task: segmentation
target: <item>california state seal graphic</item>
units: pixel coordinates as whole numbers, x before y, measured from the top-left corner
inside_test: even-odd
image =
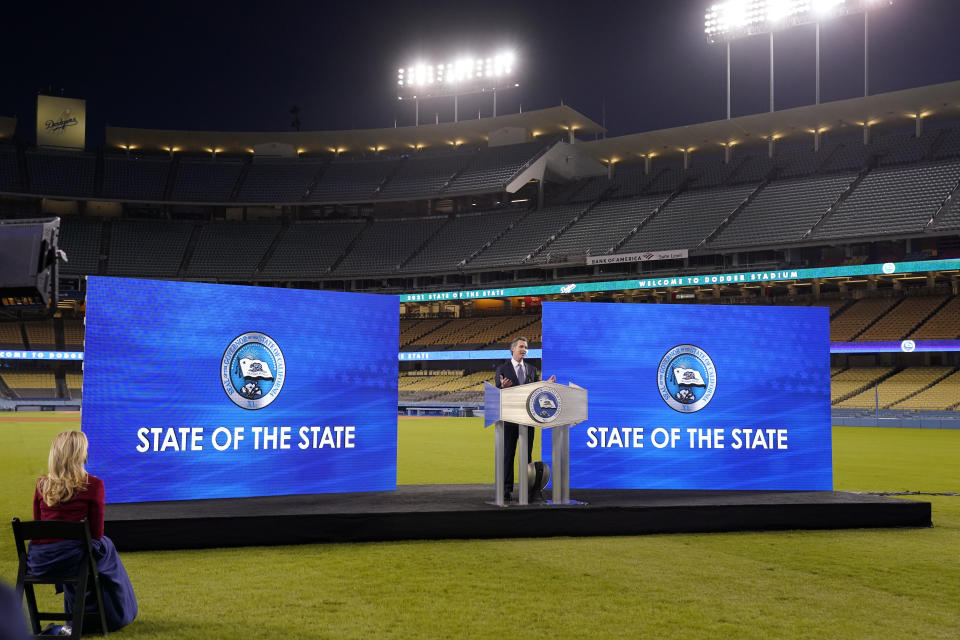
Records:
[[[231,341],[224,352],[220,365],[222,387],[232,402],[243,409],[258,410],[270,405],[276,398],[282,389],[285,378],[285,362],[283,354],[278,344],[266,334],[259,332],[248,332],[240,335]]]
[[[709,355],[702,349],[694,345],[682,344],[671,348],[662,358],[658,367],[657,380],[661,396],[668,406],[681,413],[692,413],[703,409],[711,400],[715,394],[717,383],[717,374],[715,365]]]

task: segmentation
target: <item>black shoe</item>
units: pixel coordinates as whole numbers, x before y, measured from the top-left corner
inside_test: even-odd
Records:
[[[508,502],[512,500],[512,491],[508,490],[504,492],[504,502]]]

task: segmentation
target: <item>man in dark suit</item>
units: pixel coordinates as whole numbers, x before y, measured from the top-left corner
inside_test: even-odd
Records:
[[[496,367],[495,378],[495,383],[498,388],[507,388],[515,385],[532,383],[540,381],[540,373],[536,368],[524,361],[528,348],[528,340],[524,337],[519,337],[512,342],[510,348],[512,358]],[[504,426],[504,466],[505,472],[504,495],[505,500],[510,500],[514,483],[514,464],[520,425],[505,421]],[[535,431],[534,427],[525,427],[528,431],[528,461],[532,459],[532,453]],[[557,377],[551,376],[548,381],[554,383]]]

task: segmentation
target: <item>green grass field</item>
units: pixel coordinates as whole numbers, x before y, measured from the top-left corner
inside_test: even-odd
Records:
[[[347,544],[122,554],[140,602],[140,615],[121,637],[149,639],[251,637],[364,638],[500,638],[527,634],[546,637],[747,638],[958,638],[960,623],[960,496],[919,496],[933,503],[934,528],[756,533]],[[834,429],[835,487],[842,490],[960,492],[960,431],[838,428]],[[398,475],[401,483],[488,483],[493,435],[476,419],[400,419]],[[48,414],[0,415],[0,504],[4,518],[29,517],[34,479],[44,471],[49,441],[56,432],[79,425],[75,417]],[[12,584],[17,567],[10,529],[0,536],[0,579]]]

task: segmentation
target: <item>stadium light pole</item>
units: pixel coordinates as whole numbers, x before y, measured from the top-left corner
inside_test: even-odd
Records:
[[[710,5],[705,14],[704,32],[710,42],[725,41],[727,57],[727,119],[731,117],[730,53],[732,40],[759,34],[770,34],[770,95],[771,111],[774,111],[774,87],[775,83],[773,37],[774,31],[812,23],[815,29],[815,104],[820,104],[820,38],[821,22],[836,17],[860,13],[864,13],[864,96],[869,95],[869,49],[868,36],[870,11],[880,6],[893,4],[893,0],[726,0]]]
[[[502,51],[496,54],[483,57],[463,56],[442,64],[420,62],[398,69],[396,80],[399,100],[414,99],[417,125],[419,125],[419,100],[427,98],[452,97],[454,109],[454,122],[459,122],[459,96],[464,95],[492,92],[494,117],[497,112],[497,90],[519,86],[515,78],[516,54],[512,51]]]

